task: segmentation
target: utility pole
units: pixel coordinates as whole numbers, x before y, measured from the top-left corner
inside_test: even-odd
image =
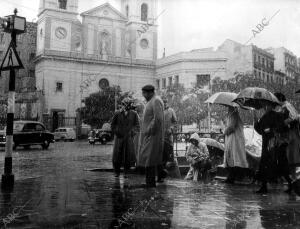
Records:
[[[5,18],[2,26],[5,32],[11,34],[11,42],[2,63],[0,67],[0,71],[4,71],[8,70],[10,74],[9,77],[8,107],[7,112],[6,140],[4,169],[4,173],[2,176],[1,188],[5,190],[9,190],[13,189],[14,183],[14,176],[12,172],[12,159],[13,143],[14,145],[13,138],[14,110],[15,108],[15,69],[19,69],[24,68],[16,50],[17,43],[16,40],[17,33],[18,34],[24,33],[26,28],[26,18],[17,16],[17,9],[14,10],[14,15],[10,15]]]

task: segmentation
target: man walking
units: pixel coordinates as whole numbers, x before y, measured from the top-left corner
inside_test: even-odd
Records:
[[[122,106],[123,106],[120,110],[116,112],[112,120],[112,125],[111,123],[112,130],[115,135],[115,139],[113,153],[113,165],[115,172],[115,176],[119,178],[121,165],[124,167],[124,177],[126,178],[130,167],[134,165],[136,161],[135,150],[135,146],[133,141],[134,137],[139,131],[140,127],[139,125],[139,121],[137,113],[132,109],[132,102],[129,98],[125,98],[122,102]]]
[[[142,88],[143,95],[147,102],[144,112],[142,123],[141,132],[141,137],[140,142],[141,142],[138,160],[138,165],[144,167],[146,171],[146,187],[156,187],[155,175],[156,169],[157,171],[158,180],[161,179],[161,171],[158,171],[157,166],[162,165],[163,151],[164,127],[164,106],[161,98],[155,95],[155,87],[151,85],[147,85]]]

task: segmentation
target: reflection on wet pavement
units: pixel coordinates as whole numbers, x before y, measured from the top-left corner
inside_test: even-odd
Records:
[[[124,180],[122,176],[117,180],[111,172],[95,172],[87,171],[86,168],[104,167],[109,168],[111,164],[111,146],[91,146],[84,142],[74,143],[57,143],[51,146],[49,150],[44,151],[37,148],[29,150],[18,150],[14,155],[14,170],[16,181],[13,193],[2,193],[0,198],[1,216],[1,227],[6,223],[7,228],[163,228],[293,228],[300,228],[300,201],[297,197],[284,194],[282,186],[273,186],[269,195],[263,196],[258,196],[252,193],[258,187],[243,185],[236,185],[230,186],[213,181],[208,183],[197,183],[180,180],[170,180],[154,189],[145,189],[140,186],[145,181],[142,176],[130,175],[129,179]],[[0,151],[1,168],[3,172],[4,151]]]

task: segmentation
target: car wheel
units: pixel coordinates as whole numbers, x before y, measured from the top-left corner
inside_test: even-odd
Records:
[[[44,141],[42,145],[43,150],[44,149],[48,149],[50,144],[51,143],[47,140],[44,140]]]

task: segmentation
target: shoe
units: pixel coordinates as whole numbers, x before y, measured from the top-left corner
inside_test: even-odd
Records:
[[[267,188],[266,187],[262,187],[257,191],[254,193],[259,194],[267,194],[268,192]]]

